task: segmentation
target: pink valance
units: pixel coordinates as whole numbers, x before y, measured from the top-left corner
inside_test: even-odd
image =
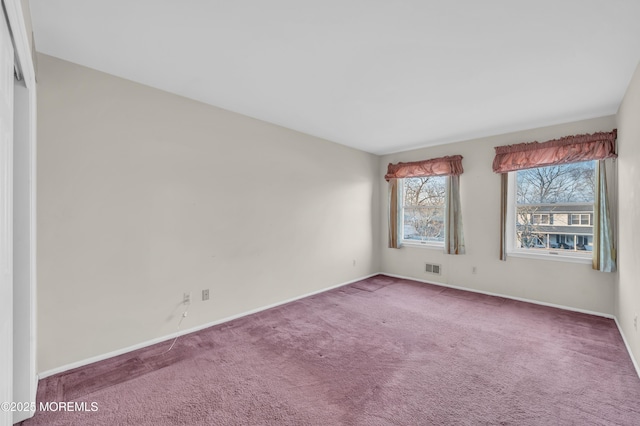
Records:
[[[462,160],[463,156],[455,155],[421,161],[393,164],[389,164],[387,173],[384,178],[388,181],[394,178],[421,177],[436,176],[459,175],[463,173]]]
[[[493,164],[493,172],[502,173],[531,168],[593,160],[599,160],[618,157],[615,151],[615,143],[618,131],[615,129],[610,132],[602,132],[570,136],[541,143],[534,142],[495,147],[496,154]]]

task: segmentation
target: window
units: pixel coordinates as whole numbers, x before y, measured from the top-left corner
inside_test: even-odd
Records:
[[[548,214],[533,214],[532,217],[532,223],[535,224],[549,224],[550,222],[550,215]]]
[[[593,245],[593,231],[592,222],[595,194],[595,161],[582,162],[527,169],[509,173],[514,181],[515,192],[513,196],[515,207],[510,210],[514,216],[512,223],[511,251],[584,257],[590,257]]]
[[[404,178],[401,183],[402,211],[400,215],[402,222],[401,230],[402,234],[401,239],[406,243],[417,243],[429,245],[443,246],[445,237],[445,218],[446,176],[431,176],[429,177],[420,177]]]
[[[590,225],[590,214],[572,214],[571,217],[571,225]]]

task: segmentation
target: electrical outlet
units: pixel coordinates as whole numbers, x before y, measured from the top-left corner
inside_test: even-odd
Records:
[[[356,265],[356,259],[352,259],[354,260],[352,261],[354,268]]]
[[[478,267],[474,266],[472,268],[472,274],[477,274],[477,268]]]
[[[185,292],[183,296],[183,304],[187,305],[190,304],[191,298],[191,294],[189,292]]]
[[[202,290],[202,301],[210,300],[209,299],[209,289],[206,289]]]
[[[638,314],[636,313],[634,317],[634,326],[636,332],[638,329]]]

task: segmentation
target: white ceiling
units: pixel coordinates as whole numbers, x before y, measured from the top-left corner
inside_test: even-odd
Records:
[[[30,0],[36,45],[40,52],[187,97],[376,154],[387,153],[600,116],[615,114],[640,57],[640,0],[226,0]]]

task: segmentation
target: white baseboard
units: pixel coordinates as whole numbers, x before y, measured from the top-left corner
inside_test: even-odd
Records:
[[[624,343],[628,353],[631,359],[635,369],[638,376],[640,379],[640,367],[634,357],[631,350],[630,345],[629,345],[621,326],[620,325],[618,320],[617,317],[614,317],[615,322],[617,326]]]
[[[532,299],[523,298],[497,293],[490,292],[459,286],[452,285],[429,280],[420,279],[411,277],[381,272],[380,274],[386,276],[410,280],[450,288],[476,293],[504,298],[528,303],[550,307],[602,317],[610,319],[615,319],[614,315],[567,306],[544,302]]]
[[[329,287],[279,302],[245,312],[218,320],[204,324],[150,340],[131,346],[65,365],[39,373],[37,378],[41,379],[80,367],[93,363],[101,361],[159,343],[173,339],[179,336],[185,335],[240,318],[298,300],[351,284],[374,276],[379,275],[379,273],[372,274]]]
[[[170,334],[121,349],[42,372],[37,376],[41,379],[70,370],[117,356],[140,349],[184,335],[227,322],[311,296],[318,294],[378,275],[383,275],[396,278],[405,279],[450,288],[498,297],[555,308],[613,319],[621,335],[636,372],[640,379],[640,368],[633,355],[618,321],[614,315],[555,304],[534,300],[479,290],[411,277],[381,272],[372,274],[333,286],[252,310]]]

